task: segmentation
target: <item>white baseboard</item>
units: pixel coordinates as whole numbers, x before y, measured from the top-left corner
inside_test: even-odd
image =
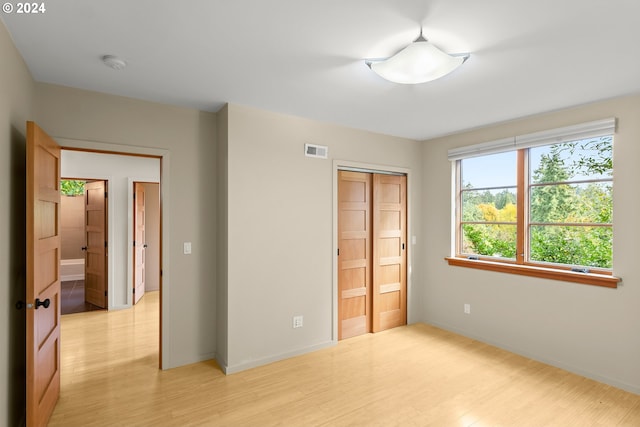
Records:
[[[312,352],[326,348],[328,348],[336,345],[338,342],[333,340],[306,347],[272,356],[238,364],[229,366],[230,365],[223,364],[218,360],[220,366],[224,373],[228,375],[271,363]]]

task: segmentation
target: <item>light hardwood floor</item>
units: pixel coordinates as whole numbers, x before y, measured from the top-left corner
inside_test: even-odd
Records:
[[[165,371],[158,371],[158,296],[157,292],[147,294],[133,310],[83,313],[64,316],[62,322],[62,389],[60,399],[49,426],[429,426],[640,426],[640,397],[449,332],[422,324],[418,324],[345,340],[334,347],[228,376],[224,375],[214,362],[205,362]]]

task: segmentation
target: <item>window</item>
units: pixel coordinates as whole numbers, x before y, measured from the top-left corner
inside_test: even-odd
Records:
[[[478,255],[515,260],[517,244],[517,174],[516,165],[517,151],[459,160],[459,169],[462,185],[460,189],[461,210],[462,214],[459,233],[460,239],[458,253],[468,255]]]
[[[450,264],[552,278],[614,287],[619,279],[612,277],[613,241],[612,211],[613,207],[613,134],[615,120],[601,121],[498,141],[450,151],[450,159],[455,160],[456,182],[456,206],[455,257],[448,258]]]

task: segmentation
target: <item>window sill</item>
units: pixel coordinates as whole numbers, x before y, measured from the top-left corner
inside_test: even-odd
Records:
[[[528,265],[522,265],[510,264],[480,260],[471,260],[463,258],[449,257],[444,258],[450,265],[499,272],[522,275],[564,281],[611,288],[616,288],[621,279],[612,275],[574,272],[566,270],[562,270]]]

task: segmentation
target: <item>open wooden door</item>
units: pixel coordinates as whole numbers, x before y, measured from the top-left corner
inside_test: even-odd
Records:
[[[406,293],[406,176],[398,176],[374,174],[373,179],[373,265],[373,333],[407,324]]]
[[[107,241],[106,237],[107,211],[107,194],[105,181],[95,181],[85,183],[85,226],[86,244],[84,248],[86,252],[85,261],[85,301],[101,308],[107,308]]]
[[[27,427],[46,426],[55,407],[60,391],[60,273],[59,269],[61,244],[60,233],[60,146],[33,122],[27,122],[27,333]]]
[[[371,332],[371,189],[371,174],[365,173],[345,171],[338,171],[338,178],[338,324],[338,339],[343,339]]]
[[[146,241],[145,208],[146,203],[145,196],[145,187],[143,183],[136,182],[134,185],[134,235],[134,277],[133,300],[135,305],[145,293],[145,282],[146,278],[145,263],[146,250],[147,246]]]

